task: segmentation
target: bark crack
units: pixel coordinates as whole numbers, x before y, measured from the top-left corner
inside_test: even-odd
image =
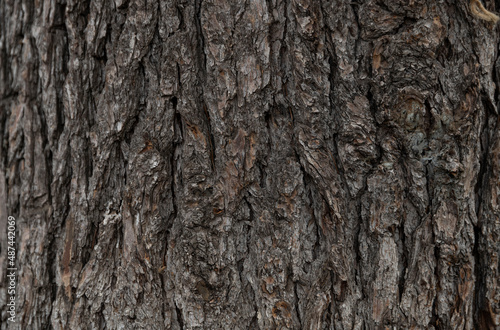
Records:
[[[205,51],[205,42],[202,28],[201,15],[201,8],[202,0],[195,0],[194,7],[195,5],[195,15],[194,19],[198,41],[198,53],[197,51],[199,65],[203,76],[203,81],[206,81],[207,68],[206,63],[207,63],[207,59]]]
[[[299,328],[302,328],[303,320],[302,322],[300,307],[299,300],[298,289],[297,291],[298,282],[295,282],[294,285],[294,293],[296,301],[296,304],[293,305],[297,306],[296,308],[296,312],[299,324]]]
[[[483,186],[486,179],[487,181],[487,173],[488,155],[490,147],[490,140],[488,128],[490,117],[489,110],[485,110],[485,116],[484,123],[479,136],[480,140],[481,152],[479,159],[479,170],[475,187],[474,189],[476,202],[475,205],[475,211],[479,223],[481,215],[480,210],[482,202],[483,192],[484,188]],[[489,109],[485,103],[485,109]],[[483,104],[485,101],[483,98]]]
[[[172,196],[172,202],[173,208],[172,212],[168,221],[169,226],[167,230],[173,225],[173,223],[178,216],[177,199],[176,190],[177,178],[181,176],[177,172],[177,158],[178,148],[183,142],[182,119],[180,114],[177,109],[177,97],[171,97],[171,102],[174,109],[174,138],[172,147],[170,160],[171,174],[171,183],[170,187]]]
[[[202,108],[203,106],[203,111],[207,122],[207,126],[209,137],[209,146],[210,150],[209,151],[210,153],[211,167],[214,172],[216,168],[215,164],[216,160],[215,145],[215,140],[214,135],[212,131],[212,124],[210,114],[205,103],[203,101]]]
[[[182,314],[182,312],[178,306],[177,303],[173,303],[175,304],[175,308],[178,322],[181,330],[185,329],[184,328],[184,322]]]

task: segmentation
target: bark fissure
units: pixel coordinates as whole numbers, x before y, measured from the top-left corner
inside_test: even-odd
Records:
[[[205,82],[207,73],[207,59],[205,51],[205,38],[203,32],[202,18],[201,16],[202,8],[202,4],[203,0],[194,0],[195,13],[194,22],[195,22],[196,32],[198,42],[197,46],[198,52],[197,51],[198,57],[198,63],[200,68],[200,72],[202,76],[202,81]]]
[[[490,115],[488,110],[485,113],[484,122],[482,126],[481,131],[479,135],[480,143],[479,166],[479,170],[477,176],[476,183],[474,188],[475,198],[476,199],[475,208],[476,215],[480,224],[481,221],[481,216],[480,211],[483,194],[484,187],[483,186],[485,181],[488,180],[488,156],[490,153],[490,133],[487,129],[490,123]],[[485,105],[485,109],[488,109],[486,106]]]
[[[177,320],[179,323],[180,329],[183,330],[184,328],[184,322],[181,310],[179,308],[176,303],[175,308],[176,312]]]

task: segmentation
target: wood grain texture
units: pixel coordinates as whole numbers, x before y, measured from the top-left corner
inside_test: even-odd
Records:
[[[0,283],[1,329],[492,329],[500,327],[500,140],[498,111],[500,66],[498,27],[472,14],[470,0],[362,0],[354,2],[343,0],[42,0],[1,0],[0,5],[0,215],[18,218],[18,324],[7,324],[6,281]],[[493,13],[500,8],[500,1],[484,1],[484,7]],[[0,240],[2,261],[6,261],[5,234]]]

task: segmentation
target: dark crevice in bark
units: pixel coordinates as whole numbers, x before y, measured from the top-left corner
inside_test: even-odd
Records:
[[[118,156],[117,157],[118,159],[121,158],[123,162],[123,187],[126,187],[127,185],[127,171],[128,163],[127,158],[123,152],[123,149],[122,151],[119,141],[117,144],[117,148],[116,152]],[[86,186],[89,187],[89,185]]]
[[[138,103],[139,112],[144,108],[147,102],[149,88],[149,78],[147,77],[145,67],[143,63],[143,59],[141,59],[138,63],[138,71],[140,80],[138,88],[138,92],[139,98]]]
[[[124,131],[124,136],[123,138],[126,143],[130,145],[132,137],[133,136],[138,123],[139,123],[140,117],[140,113],[138,113],[128,121],[127,126],[129,126],[129,128],[125,128]]]
[[[210,151],[209,149],[212,170],[215,171],[216,168],[215,163],[216,163],[215,140],[214,135],[212,131],[212,124],[210,114],[205,103],[202,104],[204,114],[206,119],[208,132],[209,136],[209,143]]]
[[[106,324],[106,320],[104,314],[104,310],[105,308],[103,303],[101,306],[101,309],[97,312],[98,314],[98,321],[99,329],[102,330],[107,329]]]
[[[312,207],[314,205],[310,205],[313,203],[312,195],[313,187],[315,188],[314,179],[306,170],[304,167],[298,152],[294,149],[295,156],[296,160],[299,165],[300,170],[302,174],[302,182],[304,186],[304,194],[309,198],[309,202],[308,206]]]
[[[335,134],[332,137],[332,147],[331,154],[333,162],[338,174],[339,174],[343,187],[340,187],[346,192],[347,198],[346,200],[349,200],[355,198],[355,196],[351,196],[351,193],[349,189],[348,190],[348,185],[343,164],[338,152],[339,147],[338,146],[338,136],[339,135]]]
[[[49,27],[49,31],[52,32],[58,30],[67,32],[67,28],[65,22],[66,3],[57,3],[56,1],[55,5],[54,24]]]
[[[415,25],[418,21],[419,20],[411,17],[405,17],[403,20],[403,21],[398,27],[394,29],[394,35],[402,33],[411,29],[411,27]]]
[[[42,150],[44,154],[44,158],[43,160],[45,163],[47,172],[46,183],[48,198],[49,205],[52,205],[52,195],[51,184],[53,180],[52,157],[52,151],[50,147],[48,136],[48,126],[46,122],[45,113],[41,107],[37,107],[38,111],[38,115],[40,120],[40,132],[42,140]]]
[[[436,53],[436,57],[440,63],[443,67],[453,58],[454,53],[454,49],[448,37],[446,37],[443,42],[439,47]]]
[[[178,306],[177,307],[177,303],[175,303],[175,308],[177,319],[178,322],[181,330],[184,329],[184,322],[182,314],[182,312]]]
[[[430,141],[435,123],[434,117],[432,113],[432,108],[428,99],[426,99],[424,103],[425,111],[425,129],[427,144],[426,150],[425,151],[429,151],[429,147]],[[440,85],[441,87],[442,89],[442,85]],[[425,156],[425,152],[424,153]]]
[[[5,171],[5,187],[8,187],[7,182],[8,155],[9,145],[9,130],[7,126],[8,120],[10,113],[7,109],[7,105],[0,103],[0,138],[1,143],[0,147],[3,164],[2,165],[3,168],[0,169]]]
[[[9,105],[19,98],[19,91],[9,90],[8,90],[5,95],[1,96],[0,101],[0,106],[4,106]]]
[[[259,183],[262,190],[267,189],[267,183],[266,185],[267,175],[267,167],[269,163],[269,158],[271,154],[272,148],[272,129],[273,117],[271,111],[267,111],[264,115],[264,118],[266,126],[267,140],[265,146],[267,152],[265,154],[265,160],[260,157],[257,159],[256,164],[258,166],[260,173],[260,181]]]
[[[182,83],[181,74],[181,70],[180,66],[178,62],[176,62],[177,76],[177,78],[179,90],[182,90]],[[177,102],[176,105],[177,107]],[[176,99],[177,101],[177,98]]]
[[[431,319],[430,324],[435,326],[437,329],[441,329],[439,316],[437,312],[437,305],[438,295],[440,290],[439,279],[439,258],[440,260],[439,251],[439,247],[436,242],[436,237],[434,233],[433,232],[432,239],[433,237],[434,253],[434,257],[436,264],[434,270],[434,275],[436,279],[437,283],[436,288],[435,295],[432,308],[432,315]],[[432,226],[432,221],[431,224]]]
[[[378,129],[378,124],[376,119],[377,109],[377,104],[372,91],[373,87],[374,86],[370,86],[367,92],[366,97],[368,99],[369,103],[369,109],[373,119],[373,122],[377,129]]]
[[[405,275],[407,271],[408,267],[409,254],[406,245],[406,239],[404,231],[404,223],[403,223],[398,226],[400,239],[402,246],[402,253],[401,257],[402,261],[402,269],[399,278],[398,289],[399,287],[399,303],[401,303],[403,294],[404,293],[405,279]]]
[[[481,225],[480,225],[474,227],[474,245],[472,253],[474,258],[474,276],[475,278],[473,311],[474,321],[474,327],[478,329],[494,329],[494,324],[491,319],[488,312],[483,312],[485,301],[484,296],[485,298],[486,285],[484,275],[482,270],[484,266],[482,261],[480,248],[481,242],[480,243],[481,235]]]
[[[90,15],[90,5],[92,1],[93,0],[83,0],[85,1],[78,2],[72,6],[78,7],[80,8],[75,8],[80,11],[78,16],[81,17],[82,22],[83,20],[83,25],[78,27],[84,32],[88,24],[88,19]]]
[[[24,21],[22,27],[23,31],[23,35],[28,34],[30,34],[33,23],[35,10],[35,6],[23,6],[23,17]]]
[[[247,226],[246,237],[247,237],[246,244],[246,250],[249,256],[253,255],[252,254],[251,246],[255,246],[254,239],[255,228],[256,224],[255,225],[256,218],[254,213],[250,207],[250,217],[249,222],[251,223]],[[248,284],[250,288],[243,290],[249,293],[248,299],[252,302],[252,306],[254,311],[254,315],[250,323],[250,329],[260,329],[257,318],[258,312],[258,308],[256,298],[256,293],[252,284]],[[243,267],[240,273],[240,280],[242,280],[241,275],[244,268],[244,260],[242,259],[243,264],[242,267]],[[251,269],[246,271],[251,273],[252,269],[252,265],[250,265]],[[253,204],[249,204],[250,206]]]
[[[481,217],[480,210],[483,197],[483,186],[487,179],[488,162],[488,158],[490,146],[490,138],[488,129],[490,120],[490,113],[487,109],[490,102],[486,102],[485,97],[483,97],[483,102],[485,109],[485,117],[483,125],[481,132],[479,136],[480,141],[481,151],[479,159],[479,171],[477,176],[477,180],[474,188],[475,198],[475,210],[479,224],[481,221]]]
[[[249,329],[254,329],[259,330],[260,328],[258,324],[257,314],[257,310],[256,308],[255,314],[250,323]]]
[[[500,46],[500,40],[498,41],[497,42],[497,47],[495,47],[495,58],[494,65],[492,69],[492,80],[495,84],[494,95],[494,100],[496,107],[496,115],[499,115],[500,109],[500,88],[499,84],[500,76],[499,77],[500,71],[500,57],[498,51],[498,50]]]
[[[116,8],[119,9],[124,10],[128,9],[129,5],[129,0],[125,0],[121,5]]]
[[[181,32],[186,30],[186,26],[184,18],[183,12],[178,4],[175,5],[176,9],[176,12],[177,16],[179,19],[179,26],[178,28]]]
[[[171,102],[174,108],[174,133],[173,146],[171,152],[171,165],[176,167],[176,152],[179,145],[183,143],[184,137],[183,139],[184,134],[183,129],[182,118],[180,114],[177,110],[177,97],[172,97]],[[177,169],[173,167],[172,170],[172,179],[176,178],[175,174]]]
[[[383,10],[390,13],[394,13],[383,0],[382,1],[378,0],[380,1],[376,1],[376,5],[380,7]]]
[[[322,250],[321,238],[327,239],[321,230],[321,219],[319,219],[316,213],[315,201],[319,203],[324,202],[326,205],[327,203],[324,198],[319,196],[320,195],[314,182],[314,178],[306,172],[303,166],[302,166],[299,161],[300,169],[303,175],[304,193],[307,197],[308,205],[313,223],[315,228],[315,233],[316,233],[313,247],[312,248],[312,265],[320,258]],[[308,277],[310,276],[311,268],[310,263],[306,263],[307,268],[306,269]],[[328,207],[325,212],[330,216],[331,214],[330,210]]]
[[[243,279],[244,263],[244,259],[239,259],[236,264],[238,272],[239,282],[240,280],[241,286],[243,283]]]
[[[250,223],[254,223],[256,216],[255,218],[255,213],[253,205],[248,200],[246,196],[245,195],[242,199],[243,202],[245,202],[249,210],[249,216],[248,220]],[[248,193],[247,194],[248,196]]]
[[[161,296],[162,294],[162,300],[163,300],[160,305],[162,316],[162,321],[165,322],[165,315],[171,311],[171,307],[168,303],[169,297],[167,289],[166,291],[166,286],[165,281],[162,274],[159,272],[158,276],[161,286],[162,291]]]
[[[355,196],[351,196],[351,192],[348,188],[347,179],[345,175],[345,171],[341,160],[338,151],[338,133],[336,133],[338,126],[333,129],[334,133],[332,135],[331,147],[330,154],[334,163],[335,169],[339,176],[342,182],[343,187],[349,199],[351,199]],[[330,73],[328,76],[329,81],[331,86],[336,86],[335,79],[335,72],[334,68],[338,68],[337,67],[334,62],[333,57],[333,50],[329,47],[328,47],[330,54],[328,61],[330,68]],[[335,102],[334,101],[334,90],[331,88],[329,97],[330,101],[330,106],[334,109]]]
[[[63,92],[64,88],[65,80],[69,72],[68,65],[69,60],[70,56],[68,44],[69,42],[69,38],[66,23],[66,4],[62,4],[60,10],[60,17],[62,26],[61,29],[64,33],[63,55],[61,59],[59,59],[62,63],[62,71],[61,73],[64,78],[59,81],[56,85],[56,99],[56,106],[55,110],[57,123],[56,132],[56,140],[58,141],[60,137],[64,130],[65,122],[64,109]]]
[[[430,219],[429,223],[432,234],[432,241],[434,256],[435,263],[434,272],[434,276],[437,282],[435,294],[433,301],[432,314],[430,324],[436,327],[436,329],[441,329],[439,317],[437,313],[437,301],[440,288],[439,287],[439,258],[440,260],[439,252],[439,248],[433,228],[434,225],[433,204],[434,195],[432,178],[434,177],[434,167],[432,162],[428,162],[425,166],[426,187],[428,198],[427,213],[426,217],[422,220],[422,224],[429,219]],[[429,116],[427,120],[429,124],[427,128],[428,130],[427,134],[429,134],[430,134],[430,124],[432,117],[428,107],[427,112]],[[428,135],[428,139],[431,137]]]
[[[331,297],[325,310],[324,315],[323,321],[325,324],[324,329],[335,329],[335,315],[337,310],[334,298],[335,298],[334,291],[335,293],[334,287],[334,283],[332,279],[330,288],[331,296]],[[330,273],[331,279],[335,278],[334,277],[334,273],[332,270]],[[341,297],[342,300],[345,297]]]
[[[476,200],[475,206],[475,210],[477,218],[477,225],[474,226],[474,244],[472,252],[474,260],[474,274],[475,280],[473,309],[474,322],[474,326],[478,328],[485,329],[494,328],[494,323],[489,312],[486,311],[485,302],[486,285],[485,276],[483,269],[488,266],[484,262],[482,243],[482,236],[483,220],[488,222],[488,219],[483,219],[483,210],[482,205],[484,196],[483,194],[488,188],[489,175],[488,158],[490,154],[490,133],[489,128],[491,124],[491,115],[494,114],[493,106],[485,94],[482,99],[485,110],[485,119],[479,136],[481,148],[480,159],[480,166],[474,191]],[[497,131],[495,126],[493,132]]]
[[[97,112],[97,108],[96,99],[91,93],[89,96],[88,107],[88,111],[86,111],[86,115],[88,122],[88,130],[91,131],[96,123],[95,120],[95,115]],[[92,90],[92,86],[88,86],[86,87],[88,90]],[[99,89],[99,93],[103,92]]]
[[[116,224],[115,227],[114,232],[116,236],[116,247],[115,251],[119,251],[120,253],[120,257],[122,256],[123,252],[123,248],[124,230],[123,223],[119,222],[121,223]],[[117,279],[115,275],[113,275],[113,279],[115,280],[114,284],[116,284]],[[112,285],[112,289],[116,286]],[[121,206],[120,209],[121,211]]]
[[[267,188],[266,180],[267,178],[266,167],[265,163],[262,162],[264,161],[256,161],[256,163],[255,164],[259,171],[259,185],[262,190],[268,189]]]
[[[57,123],[55,135],[56,135],[56,143],[58,142],[64,130],[65,125],[64,106],[63,100],[63,96],[59,94],[57,97],[57,101],[55,110]],[[64,81],[58,89],[58,90],[62,90],[63,89]],[[67,59],[62,62],[66,63]],[[66,76],[68,74],[65,74],[65,78]],[[66,46],[65,49],[67,48]]]
[[[99,227],[99,223],[92,222],[91,226],[90,233],[91,242],[90,240],[90,247],[82,252],[82,263],[83,265],[87,264],[90,259],[93,250],[95,246],[98,242]]]
[[[172,198],[172,211],[169,217],[167,225],[166,232],[167,233],[165,251],[162,258],[163,262],[165,262],[165,255],[167,251],[167,247],[169,239],[170,230],[175,220],[178,216],[178,212],[176,188],[176,184],[180,184],[176,180],[181,177],[177,171],[177,159],[178,147],[183,143],[183,139],[182,120],[181,116],[177,109],[178,100],[176,96],[173,96],[170,101],[174,110],[173,127],[174,125],[174,136],[173,143],[170,156],[170,175],[171,179],[170,183],[170,187]]]
[[[86,161],[86,165],[85,169],[86,173],[86,184],[87,194],[89,193],[90,185],[89,180],[90,182],[90,178],[92,178],[94,170],[94,166],[91,143],[90,140],[89,136],[85,136],[85,144],[87,147],[86,149],[84,161]]]
[[[202,0],[195,0],[194,3],[195,15],[194,19],[196,30],[198,44],[197,45],[198,65],[199,63],[200,72],[203,77],[203,82],[206,81],[207,68],[206,64],[207,60],[205,52],[205,41],[203,33],[201,18],[201,10]]]
[[[352,199],[356,196],[351,196],[351,192],[348,188],[347,179],[345,175],[345,171],[338,152],[338,129],[339,123],[335,121],[335,105],[337,104],[335,98],[335,91],[334,86],[338,86],[337,81],[338,73],[340,69],[338,64],[335,60],[335,44],[332,39],[331,34],[334,32],[326,25],[327,30],[331,33],[326,33],[326,44],[327,42],[326,52],[328,55],[328,59],[329,71],[328,78],[330,85],[329,98],[332,116],[334,117],[334,122],[337,127],[333,128],[331,154],[335,168],[341,179],[344,190],[346,192],[348,199]],[[354,14],[356,21],[356,28],[358,32],[358,38],[360,33],[357,11],[352,5],[353,14]],[[325,10],[321,7],[322,13]],[[355,39],[359,41],[359,38]]]
[[[357,46],[359,43],[361,39],[361,32],[359,20],[359,16],[358,11],[360,4],[359,4],[355,2],[351,2],[350,5],[353,15],[355,19],[355,26],[357,31],[357,35],[355,39],[356,44],[355,51],[356,53],[358,48]],[[321,7],[322,9],[324,8],[322,7]]]
[[[297,291],[298,282],[294,282],[294,288],[295,302],[294,306],[296,310],[296,314],[298,319],[299,325],[298,323],[299,328],[302,328],[303,321],[302,320],[300,308],[298,290]]]
[[[362,284],[362,276],[360,267],[362,262],[362,255],[361,250],[360,237],[362,229],[362,224],[363,222],[361,214],[361,196],[357,200],[357,205],[356,224],[353,230],[353,250],[355,259],[354,268],[354,283],[359,286],[363,285]],[[361,299],[363,299],[363,291],[361,290],[362,295]]]
[[[69,191],[63,191],[59,193],[61,193],[64,197],[60,206],[63,210],[55,210],[59,213],[61,222],[59,225],[60,228],[65,228],[65,222],[69,214],[70,210],[70,196]],[[68,167],[64,174],[64,178],[61,178],[62,183],[61,186],[70,186],[72,177],[72,168]],[[70,164],[69,152],[64,156],[63,160]],[[69,148],[69,140],[68,140],[66,148],[70,149]]]
[[[433,204],[434,194],[432,182],[432,178],[434,175],[434,165],[431,163],[429,163],[425,165],[426,186],[428,198],[427,214],[431,217],[431,221],[433,217]]]
[[[52,310],[54,306],[54,302],[56,301],[57,297],[57,291],[58,287],[57,280],[57,249],[56,238],[53,231],[50,236],[48,248],[47,258],[47,262],[49,266],[47,267],[48,279],[48,284],[50,292],[50,299],[51,311],[48,313],[49,317],[52,313]]]
[[[3,83],[0,87],[0,106],[11,91],[11,87],[10,72],[10,63],[8,55],[7,57],[9,43],[3,42],[0,45],[0,68],[0,79]],[[8,15],[6,15],[5,5],[6,7],[5,1],[0,1],[0,35],[6,35],[6,31]]]
[[[434,297],[432,308],[432,313],[431,318],[429,322],[429,325],[431,325],[435,327],[437,329],[441,329],[441,327],[439,324],[439,319],[437,315],[437,297]]]
[[[321,220],[319,219],[315,216],[314,212],[312,212],[312,216],[315,222],[315,226],[316,238],[314,242],[313,249],[312,248],[313,258],[312,262],[314,265],[314,262],[320,259],[321,253],[321,247],[322,247],[321,243],[321,239],[322,237],[327,241],[325,236],[322,232],[321,230],[320,223]],[[329,209],[327,209],[327,212],[329,216],[330,214]],[[310,272],[307,274],[310,275]]]
[[[90,178],[92,178],[94,173],[94,160],[92,150],[92,145],[90,139],[90,134],[85,134],[84,136],[86,148],[84,152],[85,171],[85,175],[87,194],[89,194],[90,184]],[[89,91],[89,108],[84,110],[84,115],[86,116],[87,122],[84,123],[83,126],[89,133],[91,131],[95,122],[94,115],[97,111],[97,107],[95,101],[95,99]],[[86,87],[90,91],[93,89],[92,88],[89,82]]]
[[[251,218],[250,221],[251,223],[252,224],[247,226],[246,234],[248,238],[246,241],[246,248],[249,255],[251,252],[251,247],[253,243],[253,239],[254,237],[252,227],[253,229],[255,219]],[[255,305],[256,304],[255,299],[255,294],[252,289],[248,291],[253,295],[253,298],[250,300],[253,301]],[[257,311],[257,306],[255,306],[255,310]],[[244,262],[243,265],[244,267]]]
[[[207,58],[205,52],[205,41],[201,19],[202,0],[195,0],[194,5],[195,14],[194,21],[196,30],[197,44],[198,68],[199,68],[198,72],[201,94],[199,97],[199,102],[206,120],[207,128],[207,132],[209,136],[209,140],[211,167],[214,172],[216,168],[215,165],[216,159],[215,146],[215,140],[212,129],[212,123],[209,110],[204,100],[204,91],[207,73]],[[180,70],[178,70],[178,74],[180,74]],[[179,81],[180,83],[180,76]]]
[[[398,231],[399,240],[401,245],[401,250],[400,260],[402,268],[399,275],[398,285],[399,303],[401,303],[402,297],[404,292],[405,280],[405,275],[408,269],[409,263],[410,254],[409,249],[406,244],[405,224],[405,220],[403,217],[400,224],[393,229]],[[409,186],[411,183],[411,176],[412,174],[405,161],[405,160],[410,158],[411,156],[405,148],[403,148],[401,156],[399,159],[402,175],[406,184],[404,188],[404,197],[415,209],[420,216],[426,216],[420,214],[410,195],[408,184]],[[409,244],[411,247],[411,243]]]
[[[299,164],[299,167],[303,177],[303,183],[305,186],[305,178],[307,177],[311,179],[312,180],[314,180],[308,173],[304,167],[299,153],[296,147],[292,149],[293,150],[296,162]],[[296,141],[294,132],[293,134],[292,132],[292,141]]]
[[[137,104],[137,110],[135,114],[131,117],[128,118],[124,126],[123,133],[120,133],[120,137],[117,141],[122,140],[126,142],[126,143],[130,145],[132,138],[139,123],[141,118],[140,116],[141,114],[144,110],[146,106],[144,101],[144,103]],[[147,139],[148,141],[152,139],[149,134],[150,133],[146,133],[148,137]],[[126,158],[124,154],[123,157],[126,162]],[[153,145],[154,147],[158,147],[157,145]]]
[[[179,115],[178,110],[177,112],[178,98],[175,96],[174,96],[170,98],[170,101],[174,110],[174,112],[176,116]],[[177,119],[176,117],[175,119]]]
[[[108,62],[108,44],[111,49],[112,45],[112,33],[113,29],[111,24],[108,24],[106,28],[106,33],[104,39],[102,53],[101,53],[99,58],[98,58],[102,67],[105,68]],[[105,70],[104,68],[103,72],[104,80],[105,78]]]
[[[287,67],[287,61],[289,60],[288,55],[288,48],[286,40],[288,36],[288,27],[290,19],[289,20],[288,14],[289,2],[286,0],[284,0],[284,14],[283,12],[284,22],[283,35],[281,40],[279,52],[279,57],[280,61],[279,63],[282,81],[282,89],[281,91],[285,97],[285,100],[287,100],[287,93],[289,77],[287,73],[289,71]]]

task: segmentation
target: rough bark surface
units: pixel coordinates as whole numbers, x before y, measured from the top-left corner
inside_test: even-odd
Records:
[[[499,38],[499,28],[471,15],[469,0],[171,0],[0,0],[0,213],[3,229],[7,214],[17,217],[18,313],[16,325],[7,322],[5,274],[6,238],[2,228],[0,305],[2,329],[377,329],[381,328],[448,329],[491,329],[500,327],[500,213]],[[484,1],[488,10],[500,9],[500,1]]]

